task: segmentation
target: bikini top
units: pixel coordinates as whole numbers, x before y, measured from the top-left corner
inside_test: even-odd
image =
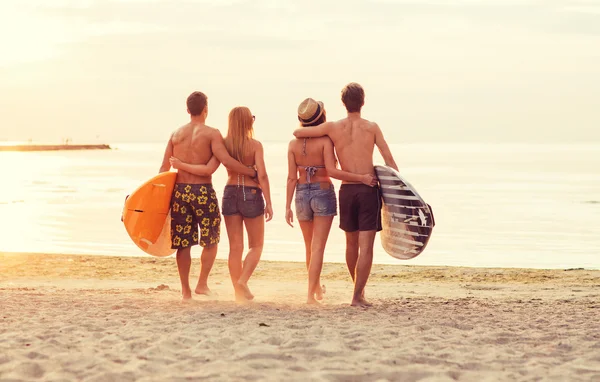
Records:
[[[325,168],[325,166],[323,165],[315,165],[311,166],[298,166],[303,168],[306,172],[306,178],[308,183],[312,182],[311,181],[311,177],[315,175],[319,168]],[[303,147],[302,152],[303,156],[306,156],[306,144],[307,138],[304,138],[303,143]]]

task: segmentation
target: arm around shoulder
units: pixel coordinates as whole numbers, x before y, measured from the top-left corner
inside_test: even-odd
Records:
[[[316,126],[301,127],[293,131],[293,135],[297,138],[303,138],[320,137],[328,135],[330,129],[334,122],[325,122],[321,124]]]

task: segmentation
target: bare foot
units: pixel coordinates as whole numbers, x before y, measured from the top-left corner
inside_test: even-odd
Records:
[[[312,297],[308,297],[307,302],[307,304],[312,305],[320,305],[322,304],[318,302],[315,298],[311,296]]]
[[[326,289],[325,285],[322,285],[318,287],[315,293],[316,300],[323,300],[324,294],[326,293]]]
[[[198,285],[195,289],[195,293],[200,295],[204,295],[208,296],[212,295],[212,291],[207,287],[209,286],[202,286]]]
[[[250,301],[245,297],[244,291],[239,288],[235,288],[235,298],[236,302],[241,303],[246,303]]]
[[[182,292],[182,302],[184,302],[192,300],[192,296],[191,289],[187,289],[186,291],[185,288]]]
[[[361,297],[359,298],[354,298],[351,304],[351,306],[356,307],[360,307],[365,308],[372,307],[373,305],[363,298]]]
[[[246,299],[249,300],[253,300],[254,298],[254,296],[247,285],[248,284],[242,283],[238,281],[238,284],[237,282],[238,287],[243,294]]]

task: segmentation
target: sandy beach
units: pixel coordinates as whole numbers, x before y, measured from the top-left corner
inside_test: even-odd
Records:
[[[325,264],[322,281],[328,288],[323,306],[305,306],[306,272],[302,263],[262,262],[250,282],[256,301],[244,306],[234,303],[225,261],[217,261],[209,281],[215,296],[195,296],[193,303],[181,303],[175,259],[1,253],[0,258],[0,381],[42,380],[49,381],[130,381],[228,380],[251,381],[486,381],[505,380],[600,381],[600,271],[573,270],[490,269],[375,265],[366,295],[376,306],[365,310],[350,307],[351,282],[343,264]],[[197,278],[199,261],[195,254],[192,277]]]

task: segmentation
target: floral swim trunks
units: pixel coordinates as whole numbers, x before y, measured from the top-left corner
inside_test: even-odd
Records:
[[[220,240],[220,222],[221,224],[220,211],[216,194],[211,184],[190,184],[176,183],[173,192],[171,200],[171,239],[172,243],[171,248],[176,249],[185,248],[199,244],[203,247],[218,244]]]

